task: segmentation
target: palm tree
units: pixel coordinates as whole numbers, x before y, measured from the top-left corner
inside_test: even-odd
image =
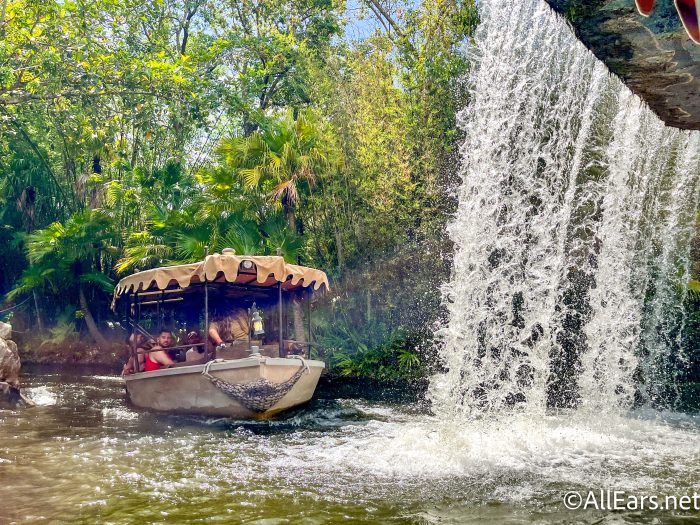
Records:
[[[56,270],[53,268],[48,268],[41,266],[34,266],[30,265],[24,269],[19,280],[13,289],[8,292],[6,296],[6,300],[11,301],[22,295],[31,294],[33,299],[35,309],[37,326],[40,331],[43,330],[42,318],[37,291],[54,286],[50,279]]]
[[[296,210],[302,197],[322,175],[332,169],[337,162],[339,150],[328,128],[323,125],[310,110],[300,111],[297,116],[290,110],[280,119],[273,118],[261,123],[260,129],[248,136],[223,140],[216,151],[221,163],[242,179],[244,187],[250,190],[261,191],[272,204],[281,207],[285,216],[289,234],[285,239],[291,242],[278,248],[298,254],[300,245],[296,246],[299,229],[297,223]],[[292,303],[296,340],[305,341],[301,302],[296,298]],[[267,237],[271,241],[286,237],[277,228],[274,234]]]
[[[338,149],[328,129],[308,110],[300,111],[296,118],[290,109],[282,119],[270,119],[260,125],[260,129],[249,136],[224,139],[217,149],[217,154],[223,165],[240,176],[245,187],[250,190],[260,190],[269,200],[283,209],[290,230],[294,233],[298,233],[296,214],[296,209],[305,190],[313,185],[317,179],[336,163]]]
[[[112,223],[108,216],[99,209],[75,213],[64,224],[56,222],[27,236],[27,251],[32,266],[26,270],[13,294],[16,295],[49,285],[54,289],[66,293],[76,289],[81,311],[90,334],[100,347],[107,348],[109,344],[101,333],[91,312],[86,294],[86,288],[95,286],[110,293],[113,287],[112,282],[104,272],[110,267],[110,260],[114,253]]]

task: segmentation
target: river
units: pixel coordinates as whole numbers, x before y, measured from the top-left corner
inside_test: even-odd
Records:
[[[700,418],[693,415],[642,411],[619,418],[585,419],[571,413],[553,412],[536,421],[513,414],[502,420],[447,422],[430,415],[425,404],[375,394],[338,396],[332,385],[323,385],[312,404],[284,418],[266,422],[160,415],[137,410],[128,405],[121,378],[73,369],[60,371],[37,369],[24,376],[25,393],[39,405],[32,409],[0,412],[0,523],[191,523],[204,522],[243,523],[466,523],[595,522],[614,517],[616,523],[677,523],[681,517],[692,520],[698,513],[570,511],[561,504],[564,493],[610,487],[640,494],[690,494],[700,486]]]

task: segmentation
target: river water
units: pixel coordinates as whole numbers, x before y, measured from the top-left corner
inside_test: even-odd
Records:
[[[431,415],[421,402],[376,400],[376,395],[338,398],[332,385],[321,388],[316,399],[308,406],[281,420],[251,423],[224,419],[166,416],[136,410],[128,405],[120,377],[89,374],[77,370],[43,372],[39,369],[24,377],[25,392],[39,406],[19,411],[0,411],[0,523],[194,523],[198,522],[249,523],[492,523],[569,522],[596,523],[689,523],[697,513],[568,511],[561,502],[566,491],[614,488],[638,495],[689,495],[700,486],[699,416],[643,411],[613,417],[580,419],[574,412],[550,412],[537,419],[514,415],[503,421],[475,419],[459,425]]]

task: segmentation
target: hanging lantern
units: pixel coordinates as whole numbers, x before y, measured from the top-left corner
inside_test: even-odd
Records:
[[[255,303],[253,303],[252,310],[251,318],[252,332],[254,336],[260,336],[264,334],[263,320],[259,312],[256,307]]]

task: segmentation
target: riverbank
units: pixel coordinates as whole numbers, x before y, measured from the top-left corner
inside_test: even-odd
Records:
[[[99,365],[107,367],[120,367],[126,361],[128,353],[126,346],[122,343],[114,343],[108,350],[100,349],[96,344],[77,339],[56,343],[46,340],[42,341],[37,339],[27,340],[19,339],[18,344],[19,353],[23,364],[46,365]]]

